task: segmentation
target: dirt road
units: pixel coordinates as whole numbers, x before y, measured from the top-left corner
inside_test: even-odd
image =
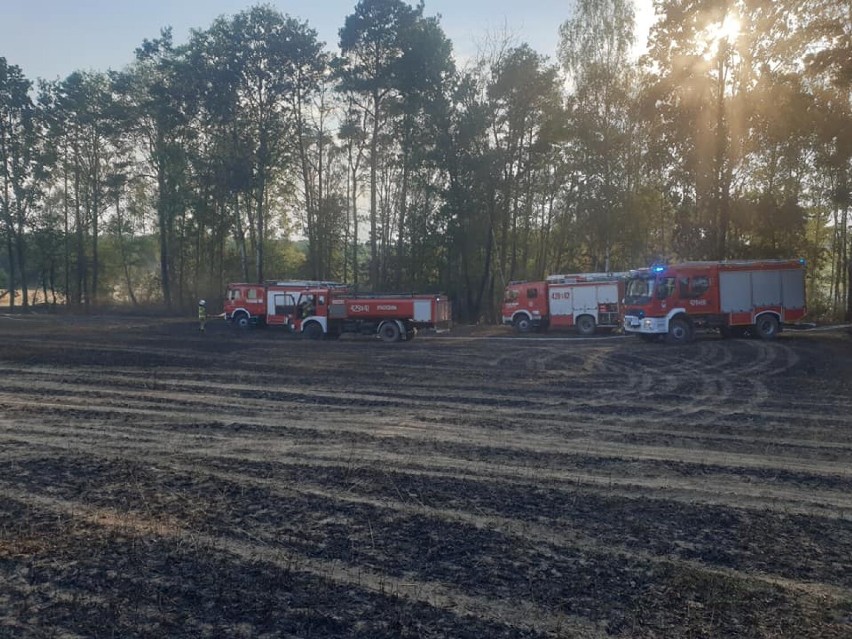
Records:
[[[468,330],[391,346],[366,338],[310,343],[267,330],[235,331],[215,321],[202,336],[193,322],[122,318],[1,318],[0,336],[0,636],[5,637],[692,637],[852,637],[852,339],[847,333],[784,334],[776,341],[703,339],[682,348],[646,343],[630,338],[584,340],[486,339]]]

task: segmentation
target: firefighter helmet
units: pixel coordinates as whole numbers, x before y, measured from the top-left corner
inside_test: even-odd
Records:
[[[206,301],[202,299],[202,300],[199,301],[199,305],[202,306],[206,306]]]

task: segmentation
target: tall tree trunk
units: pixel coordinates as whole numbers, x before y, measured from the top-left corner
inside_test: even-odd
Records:
[[[377,90],[373,96],[373,125],[371,143],[370,174],[370,240],[371,256],[369,274],[370,284],[373,288],[377,287],[379,272],[377,226],[377,183],[378,161],[379,115],[380,99]]]
[[[15,257],[13,235],[14,237],[14,227],[12,223],[11,212],[11,195],[8,175],[4,175],[3,217],[2,223],[6,226],[7,232],[6,236],[7,244],[7,250],[9,269],[9,279],[7,288],[10,298],[9,305],[12,310],[15,306],[15,292],[16,288],[15,279],[15,267],[16,261]]]
[[[93,191],[91,216],[92,222],[92,236],[91,240],[92,252],[92,292],[91,296],[93,305],[97,306],[98,302],[99,270],[99,218],[100,196],[100,189],[98,165],[96,159],[95,174],[92,187]]]
[[[10,309],[14,309],[15,305],[15,295],[16,291],[15,276],[15,259],[13,237],[10,231],[7,235],[7,251],[9,267],[9,277],[7,289],[9,297],[9,305]]]
[[[397,251],[397,258],[395,279],[397,291],[402,289],[405,242],[405,225],[407,221],[407,207],[409,180],[409,165],[408,152],[404,150],[402,159],[403,165],[403,171],[400,198],[398,226]]]
[[[121,199],[120,192],[116,192],[117,235],[119,251],[121,258],[127,292],[133,306],[136,307],[138,304],[133,289],[128,260],[127,250],[122,227],[123,223],[121,213]]]
[[[354,287],[357,287],[359,282],[358,244],[359,240],[358,226],[357,199],[358,188],[357,165],[352,165],[352,188],[353,190],[351,202],[353,230],[352,259],[352,275]]]
[[[721,260],[727,258],[727,235],[729,220],[729,204],[730,189],[727,177],[726,161],[728,148],[727,139],[728,132],[725,111],[725,64],[727,47],[723,41],[719,44],[718,63],[718,73],[716,127],[716,151],[714,177],[715,185],[713,197],[716,216],[716,237],[715,258]]]
[[[321,225],[322,231],[317,244],[325,244],[330,247],[331,243],[329,235],[331,227],[327,218],[330,214],[329,208],[323,204],[328,201],[324,189],[324,158],[325,160],[323,134],[324,125],[321,117],[318,133],[317,147],[317,180],[316,209],[317,219],[322,220]],[[317,250],[317,258],[313,260],[314,266],[314,277],[318,279],[325,279],[329,273],[331,264],[331,257],[324,251]]]
[[[257,209],[256,215],[257,235],[256,239],[257,243],[255,257],[256,257],[255,268],[256,282],[261,284],[264,280],[264,249],[266,229],[265,226],[265,210],[266,182],[268,167],[268,143],[264,134],[262,134],[260,144],[258,168],[258,182],[256,199]]]
[[[24,220],[23,203],[16,199],[17,217],[17,227],[15,231],[16,256],[18,261],[18,271],[20,276],[22,300],[22,307],[25,311],[29,306],[29,298],[26,263],[26,236],[24,224]]]
[[[843,212],[841,218],[841,268],[845,265],[844,273],[846,300],[844,317],[846,321],[852,321],[852,259],[850,259],[852,251],[852,247],[850,247],[849,226],[849,192],[844,188],[844,194],[846,197],[843,207]]]
[[[159,239],[161,288],[164,302],[167,308],[171,310],[172,304],[170,261],[170,241],[172,206],[171,197],[166,170],[162,139],[158,146],[160,156],[157,163],[157,177],[158,193],[157,208]]]
[[[63,198],[63,235],[64,257],[64,293],[66,307],[71,300],[70,263],[70,253],[71,251],[69,221],[69,202],[68,157],[68,145],[66,141],[63,147],[63,185],[64,189]]]
[[[233,203],[234,225],[234,239],[238,249],[241,273],[243,282],[248,282],[250,278],[249,271],[249,264],[245,233],[240,212],[240,204],[239,195],[235,193]]]
[[[79,150],[75,148],[75,171],[74,175],[75,187],[75,216],[77,261],[76,265],[78,306],[84,306],[88,311],[89,303],[87,269],[87,260],[85,246],[85,225],[83,217],[82,204],[80,200],[81,181],[80,170]]]
[[[316,202],[311,184],[311,176],[306,139],[306,128],[303,115],[301,94],[298,94],[296,100],[296,120],[298,143],[298,149],[303,187],[303,191],[305,211],[306,231],[308,239],[308,248],[311,276],[319,280],[318,274],[319,266],[317,261],[318,249],[318,234],[315,227],[318,222]],[[320,184],[320,193],[318,197],[321,202],[321,181]],[[321,179],[322,168],[320,165],[320,181]]]

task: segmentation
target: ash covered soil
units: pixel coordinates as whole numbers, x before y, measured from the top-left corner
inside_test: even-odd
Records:
[[[852,637],[852,339],[847,332],[784,333],[774,342],[703,337],[689,346],[674,347],[623,337],[592,339],[511,338],[501,330],[463,329],[390,346],[366,337],[309,343],[267,328],[240,332],[214,320],[203,335],[191,321],[120,317],[92,318],[3,316],[0,327],[0,637],[449,637],[485,639],[501,637]]]

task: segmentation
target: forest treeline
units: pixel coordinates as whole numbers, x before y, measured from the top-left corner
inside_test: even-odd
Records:
[[[505,282],[555,273],[626,270],[662,260],[804,257],[808,264],[809,305],[816,316],[852,319],[850,188],[852,173],[852,7],[848,0],[655,0],[656,18],[644,57],[633,59],[634,17],[632,0],[575,0],[572,14],[554,17],[561,40],[552,58],[505,34],[487,34],[475,60],[458,61],[438,17],[400,0],[360,0],[340,26],[338,42],[327,45],[307,23],[264,4],[216,20],[178,45],[169,28],[137,46],[133,63],[120,71],[78,71],[59,81],[30,81],[14,63],[0,56],[1,290],[18,290],[21,307],[38,301],[85,309],[116,303],[162,305],[179,311],[201,296],[219,299],[227,282],[303,277],[351,282],[363,290],[442,291],[452,297],[459,320],[493,319]]]

